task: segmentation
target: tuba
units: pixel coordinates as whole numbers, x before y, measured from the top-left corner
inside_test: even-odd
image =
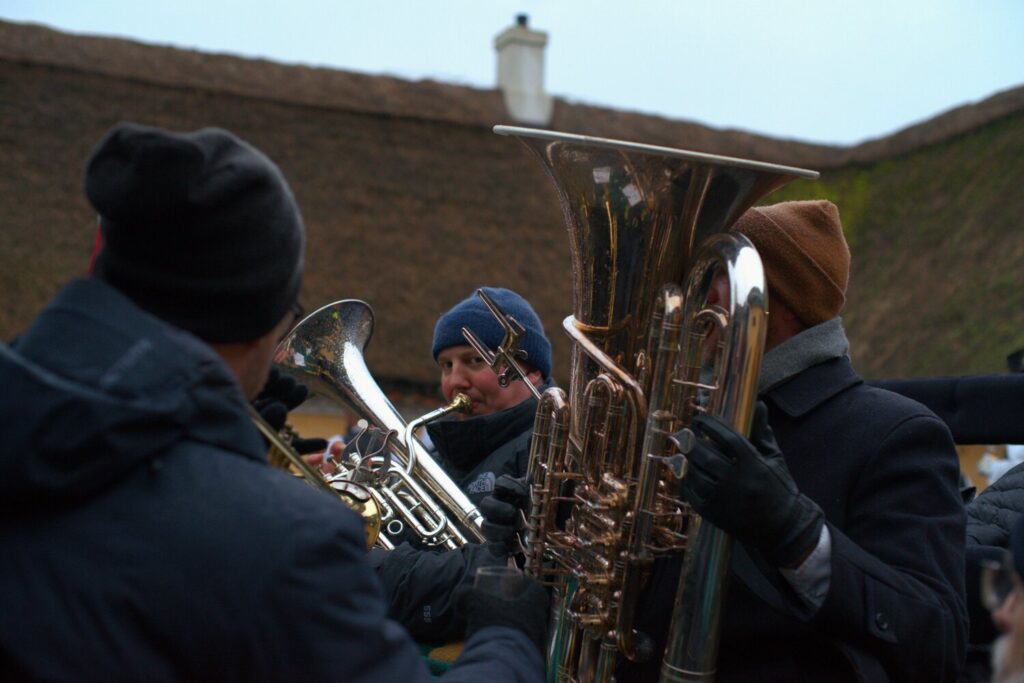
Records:
[[[409,531],[426,546],[448,549],[460,547],[470,540],[483,541],[479,526],[483,519],[476,507],[433,459],[415,435],[415,429],[452,412],[469,410],[468,398],[459,394],[451,403],[407,424],[374,380],[364,361],[364,350],[373,333],[373,312],[369,305],[359,300],[342,300],[322,307],[303,319],[279,345],[275,357],[275,366],[305,384],[315,393],[325,396],[346,407],[369,424],[380,429],[388,435],[383,448],[364,457],[353,453],[353,460],[341,462],[341,472],[325,477],[330,484],[345,480],[368,488],[380,512],[381,533],[377,544],[386,548],[393,547],[392,540]]]
[[[569,232],[573,279],[573,312],[562,325],[573,341],[570,390],[548,389],[538,404],[530,455],[531,499],[525,542],[527,572],[553,588],[548,665],[548,681],[612,681],[618,656],[641,662],[659,654],[634,626],[640,593],[657,557],[683,552],[685,558],[661,671],[661,681],[709,681],[714,678],[721,604],[726,586],[731,545],[728,535],[704,522],[677,495],[679,479],[685,475],[685,445],[677,445],[671,435],[687,427],[697,411],[714,414],[748,435],[767,323],[765,278],[759,256],[747,239],[726,230],[756,200],[793,179],[818,177],[812,171],[653,146],[539,130],[498,126],[495,133],[519,138],[540,161],[556,187]]]

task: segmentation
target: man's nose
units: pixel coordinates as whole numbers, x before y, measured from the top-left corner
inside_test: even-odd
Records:
[[[460,363],[454,363],[449,378],[450,385],[456,388],[466,388],[470,386],[469,378],[469,374],[465,366]]]

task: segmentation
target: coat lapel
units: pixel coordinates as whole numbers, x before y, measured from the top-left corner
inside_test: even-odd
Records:
[[[853,369],[848,356],[843,356],[826,361],[797,374],[791,379],[770,389],[764,396],[789,417],[801,417],[839,393],[863,382]]]

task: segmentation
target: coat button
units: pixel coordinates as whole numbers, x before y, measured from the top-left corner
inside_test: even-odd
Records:
[[[875,616],[875,622],[877,627],[882,631],[888,630],[889,626],[889,622],[887,618],[884,613],[878,612]]]

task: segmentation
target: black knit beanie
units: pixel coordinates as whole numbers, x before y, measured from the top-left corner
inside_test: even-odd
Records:
[[[302,278],[305,241],[302,219],[291,191],[276,165],[258,150],[226,131],[212,127],[189,133],[178,133],[125,122],[108,132],[89,159],[85,176],[85,194],[100,216],[101,245],[93,265],[93,274],[111,284],[152,314],[209,342],[249,341],[265,335],[281,320],[297,298]]]

